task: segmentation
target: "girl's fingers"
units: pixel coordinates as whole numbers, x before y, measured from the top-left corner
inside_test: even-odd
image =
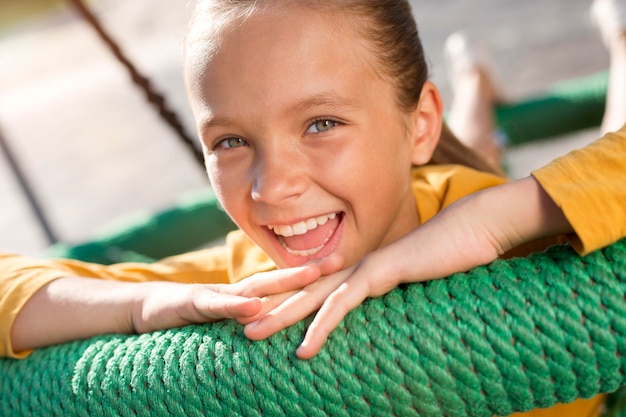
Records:
[[[343,258],[339,255],[333,254],[326,258],[321,259],[309,264],[298,267],[281,269],[257,274],[234,285],[228,285],[224,286],[223,291],[234,294],[250,297],[263,297],[302,289],[318,279],[322,276],[331,274],[340,270],[343,265]]]
[[[225,285],[223,290],[229,293],[235,294],[247,297],[263,297],[283,293],[300,289],[313,282],[321,276],[321,272],[320,267],[314,264],[299,267],[283,269],[260,273],[239,282],[233,285]]]
[[[261,319],[266,313],[273,310],[282,304],[300,290],[303,286],[297,285],[297,290],[273,294],[262,298],[263,306],[260,312],[254,316],[242,318],[238,320],[240,323],[245,325]],[[333,254],[326,258],[314,262],[313,265],[317,265],[320,271],[321,275],[328,275],[340,270],[343,265],[343,258],[339,255]],[[303,277],[303,281],[299,282],[309,284],[310,277]],[[282,289],[286,288],[283,283],[275,283]],[[291,281],[293,277],[289,277],[288,272],[286,280]]]
[[[248,285],[243,294],[251,294],[262,297],[262,307],[258,313],[253,316],[240,317],[238,321],[245,325],[260,319],[268,312],[276,308],[304,287],[318,279],[322,275],[330,274],[340,270],[343,264],[343,258],[338,255],[333,255],[317,261],[311,264],[300,267],[268,272],[254,277],[254,281],[243,282],[241,285]]]
[[[247,324],[244,331],[247,337],[254,340],[259,340],[264,339],[281,330],[305,318],[320,307],[329,294],[344,280],[344,274],[339,273],[325,278],[314,283],[290,297],[290,298],[259,320],[251,323]]]
[[[349,312],[363,302],[368,295],[368,291],[367,286],[362,283],[358,283],[353,280],[349,280],[344,283],[331,294],[323,304],[307,331],[304,339],[295,354],[302,359],[308,359],[316,355],[320,350],[327,339],[329,334],[334,330]]]
[[[190,320],[196,322],[210,320],[216,320],[230,318],[237,318],[255,316],[262,308],[262,301],[258,298],[250,298],[227,294],[219,293],[212,291],[201,291],[193,296],[193,301],[196,312],[205,320]]]
[[[259,312],[253,316],[245,317],[241,317],[237,319],[239,323],[245,325],[252,322],[256,321],[260,319],[264,316],[270,311],[274,309],[280,305],[292,296],[298,292],[296,291],[292,291],[261,298],[262,306]]]
[[[330,334],[350,311],[361,304],[368,297],[373,297],[382,295],[399,285],[398,275],[394,274],[383,275],[378,269],[379,264],[385,265],[384,258],[379,258],[373,263],[371,257],[354,267],[349,278],[327,297],[307,331],[304,340],[296,352],[298,358],[307,359],[317,354]]]

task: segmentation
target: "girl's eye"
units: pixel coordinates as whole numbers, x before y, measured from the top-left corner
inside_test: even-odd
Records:
[[[316,121],[308,128],[307,133],[320,133],[325,132],[333,128],[339,124],[339,123],[330,119],[321,119]]]
[[[215,145],[215,149],[229,149],[236,148],[244,146],[248,146],[247,142],[243,139],[238,137],[229,137],[218,142],[216,146]]]

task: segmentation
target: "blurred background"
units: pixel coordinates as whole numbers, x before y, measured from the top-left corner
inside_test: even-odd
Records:
[[[0,0],[0,134],[6,147],[0,148],[0,252],[10,251],[36,256],[49,245],[49,238],[43,230],[15,173],[14,165],[18,166],[39,204],[55,239],[65,242],[81,242],[89,239],[110,222],[133,213],[156,211],[170,206],[185,193],[209,186],[204,172],[172,128],[163,121],[93,30],[67,1],[59,0]],[[432,80],[439,86],[448,107],[451,99],[442,51],[445,38],[456,29],[468,29],[483,38],[493,51],[494,64],[505,96],[512,101],[539,94],[556,82],[595,73],[608,68],[608,54],[589,18],[589,0],[412,0],[413,8],[431,67]],[[190,10],[188,1],[156,0],[91,0],[88,5],[125,54],[166,98],[170,109],[177,114],[189,135],[195,134],[183,87],[181,72],[181,44]],[[593,129],[544,142],[524,145],[507,150],[505,159],[512,176],[520,177],[571,149],[582,146],[597,137],[597,131]]]

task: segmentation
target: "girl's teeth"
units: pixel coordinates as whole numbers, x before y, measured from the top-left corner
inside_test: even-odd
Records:
[[[294,235],[293,231],[292,226],[277,226],[276,228],[275,226],[274,232],[286,237],[289,237]]]
[[[290,248],[286,245],[284,241],[281,241],[282,246],[291,254],[297,256],[305,257],[314,255],[323,249],[324,246],[326,242],[325,243],[315,248],[307,250],[294,250]]]
[[[307,228],[307,224],[303,222],[300,222],[292,226],[292,230],[294,235],[301,235],[306,233],[308,229]]]
[[[303,235],[308,231],[316,228],[327,223],[328,221],[336,218],[336,213],[331,213],[331,214],[319,216],[319,217],[308,219],[304,221],[291,225],[269,225],[268,228],[273,231],[277,235],[286,237],[290,237],[296,235]]]

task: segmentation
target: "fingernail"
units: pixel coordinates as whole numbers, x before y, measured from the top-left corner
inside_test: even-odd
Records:
[[[245,327],[250,330],[256,328],[259,323],[258,319],[257,321],[252,322],[247,324]]]
[[[307,347],[306,343],[302,343],[296,350],[296,356],[300,358],[301,359],[307,359],[308,357],[308,355],[306,353],[306,347]]]
[[[307,343],[304,341],[303,341],[296,350],[296,354],[301,354],[307,347]]]

